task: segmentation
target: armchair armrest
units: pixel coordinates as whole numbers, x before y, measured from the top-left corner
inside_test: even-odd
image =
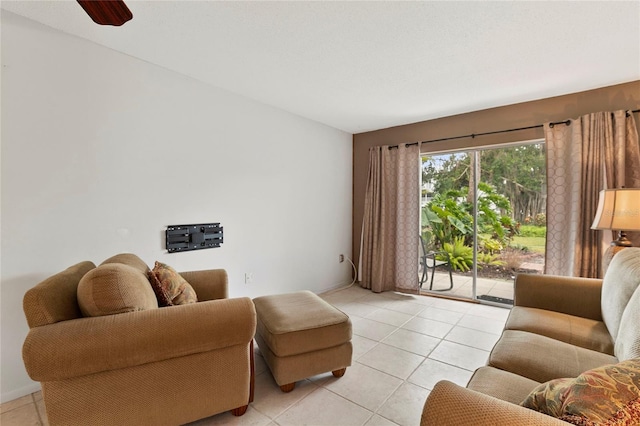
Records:
[[[250,298],[236,298],[219,300],[97,317],[81,318],[33,328],[29,332],[23,346],[23,358],[27,372],[32,379],[41,382],[59,380],[128,367],[244,344],[248,347],[255,333],[256,317],[254,305]]]
[[[514,302],[515,306],[531,307],[553,311],[595,320],[602,321],[601,310],[601,296],[602,280],[593,278],[570,277],[549,275],[518,274],[515,281],[514,294]]]
[[[474,391],[461,387],[451,382],[445,381],[440,381],[434,387],[424,404],[420,426],[490,426],[506,424],[524,426],[548,426],[567,425],[567,423],[541,413]]]
[[[213,300],[218,299],[224,299],[228,298],[228,277],[225,269],[213,269],[211,270],[207,270],[180,272],[180,274],[194,289],[199,301]]]

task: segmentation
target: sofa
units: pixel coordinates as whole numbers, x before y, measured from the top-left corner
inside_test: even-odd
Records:
[[[256,327],[256,313],[250,298],[228,298],[227,273],[221,269],[177,273],[168,266],[157,262],[153,270],[134,254],[119,254],[106,260],[98,267],[90,261],[81,262],[48,278],[25,293],[23,307],[30,329],[23,345],[23,359],[29,377],[40,382],[49,425],[180,425],[229,410],[236,415],[243,415],[253,397],[253,339]]]
[[[438,382],[425,401],[420,425],[519,425],[614,424],[611,419],[616,418],[617,424],[640,424],[640,248],[626,248],[614,256],[603,279],[593,279],[544,275],[519,274],[515,281],[514,304],[500,338],[491,351],[487,365],[477,369],[465,388],[447,381]]]

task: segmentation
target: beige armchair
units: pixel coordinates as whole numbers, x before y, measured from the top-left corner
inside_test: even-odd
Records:
[[[623,392],[617,392],[616,376],[625,377],[621,382],[621,389],[639,389],[637,384],[628,385],[625,379],[639,376],[612,370],[608,373],[605,366],[613,366],[617,369],[626,362],[640,359],[640,248],[626,248],[614,257],[603,279],[542,275],[519,274],[515,281],[515,305],[511,310],[501,337],[492,349],[487,365],[477,369],[465,388],[446,381],[437,382],[423,406],[421,425],[541,425],[568,424],[559,419],[589,412],[593,417],[580,418],[583,424],[604,424],[609,422],[593,420],[596,415],[605,417],[637,419],[634,408]],[[548,405],[544,411],[559,417],[552,417],[522,406],[535,389],[535,407]],[[580,381],[589,382],[589,397],[580,393]],[[562,378],[566,380],[563,384],[549,381]]]
[[[90,262],[82,262],[47,279],[28,291],[24,297],[24,310],[30,329],[23,347],[23,357],[27,372],[32,379],[40,382],[49,423],[53,425],[179,425],[229,410],[236,415],[243,415],[253,397],[253,338],[256,326],[256,316],[253,302],[248,298],[227,299],[227,275],[223,269],[180,273],[194,289],[198,297],[198,303],[92,317],[82,317],[76,295],[79,280],[96,266]]]

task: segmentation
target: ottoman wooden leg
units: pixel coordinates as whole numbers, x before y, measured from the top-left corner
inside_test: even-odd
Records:
[[[231,411],[232,414],[237,417],[245,414],[248,408],[248,405],[244,405],[246,406],[239,407],[232,410]]]
[[[345,373],[346,372],[346,368],[342,368],[342,369],[332,371],[333,376],[337,378],[338,378],[342,377]]]
[[[281,385],[280,387],[281,391],[287,393],[293,391],[295,387],[295,382],[284,385]]]

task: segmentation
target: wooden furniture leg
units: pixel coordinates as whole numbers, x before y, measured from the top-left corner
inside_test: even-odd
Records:
[[[346,372],[346,368],[347,367],[332,371],[333,376],[337,378],[338,378],[342,377],[345,373]]]
[[[287,393],[293,391],[294,388],[296,383],[294,382],[292,383],[291,383],[283,385],[280,386],[281,391]]]
[[[231,411],[232,414],[237,417],[241,416],[245,414],[248,408],[248,405],[244,405],[246,406],[239,407],[232,410]]]

